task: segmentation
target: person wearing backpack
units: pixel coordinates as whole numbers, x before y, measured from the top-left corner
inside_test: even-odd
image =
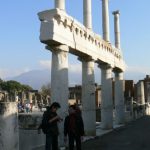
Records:
[[[47,110],[44,112],[42,120],[42,123],[39,128],[41,128],[43,132],[46,136],[46,139],[45,150],[58,150],[58,135],[59,135],[57,123],[63,120],[57,115],[57,111],[60,107],[60,104],[56,102],[53,102],[50,107],[47,107]]]

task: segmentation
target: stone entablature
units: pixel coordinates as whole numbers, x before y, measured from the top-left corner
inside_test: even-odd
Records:
[[[81,57],[85,56],[89,56],[96,61],[98,61],[103,62],[108,64],[113,68],[117,68],[123,71],[125,70],[125,63],[124,63],[121,50],[116,48],[116,47],[105,41],[97,34],[92,31],[92,30],[88,29],[76,20],[70,16],[65,13],[67,12],[57,9],[51,9],[53,10],[48,10],[38,13],[40,21],[41,19],[41,23],[40,38],[41,42],[47,44],[48,46],[61,45],[61,44],[69,46],[69,52]]]

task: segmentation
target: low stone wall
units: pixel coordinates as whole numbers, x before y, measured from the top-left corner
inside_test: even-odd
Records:
[[[19,149],[22,150],[44,150],[45,140],[45,136],[42,132],[39,134],[38,135],[38,130],[37,130],[41,122],[42,117],[42,113],[38,113],[40,114],[19,114],[18,118],[19,122]]]

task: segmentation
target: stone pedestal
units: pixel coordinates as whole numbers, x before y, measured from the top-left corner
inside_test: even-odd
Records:
[[[104,65],[99,66],[101,67],[101,81],[102,87],[102,91],[101,95],[102,93],[101,109],[101,116],[102,128],[105,129],[112,129],[113,127],[113,109],[112,92],[112,68],[110,66]]]
[[[0,102],[0,150],[19,150],[19,144],[18,129],[18,125],[17,110],[17,106],[15,102]]]
[[[45,136],[42,131],[40,132],[42,133],[38,134],[38,130],[37,130],[42,120],[42,115],[44,114],[40,113],[39,114],[35,113],[37,114],[19,114],[18,119],[19,117],[18,123],[19,121],[19,150],[44,150],[45,146]]]
[[[94,71],[94,61],[90,60],[88,60],[82,59],[82,113],[84,124],[85,131],[86,135],[95,135],[96,133],[96,118],[95,101],[95,88]]]
[[[123,77],[123,73],[121,73],[115,72],[115,123],[118,124],[123,124],[125,120],[125,116],[124,112],[125,114],[124,103],[124,84]]]

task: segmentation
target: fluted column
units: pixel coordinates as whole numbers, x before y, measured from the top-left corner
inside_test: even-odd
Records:
[[[109,129],[113,128],[113,109],[112,92],[112,68],[108,65],[100,65],[101,71],[101,83],[102,87],[101,96],[102,96],[101,103],[101,116],[102,128],[105,129]]]
[[[115,123],[118,124],[123,124],[125,120],[125,115],[124,100],[124,86],[123,73],[121,72],[115,72]]]
[[[96,125],[95,127],[96,120],[95,103],[95,85],[94,68],[94,61],[89,59],[83,59],[83,58],[81,59],[82,63],[82,114],[84,123],[85,131],[86,135],[96,135]]]
[[[110,41],[110,37],[108,36],[110,36],[109,29],[109,5],[108,7],[109,3],[109,0],[102,0],[102,20],[103,34],[103,38],[104,40],[109,42]]]
[[[83,18],[85,27],[89,28],[87,29],[92,29],[92,15],[91,4],[91,0],[83,0]]]
[[[114,25],[115,39],[115,47],[119,49],[121,48],[120,45],[120,23],[119,19],[120,13],[118,10],[113,12],[114,18]]]
[[[55,8],[62,9],[60,10],[65,10],[65,0],[55,0]]]
[[[64,117],[65,112],[68,110],[68,53],[69,49],[68,46],[64,45],[59,45],[61,46],[50,47],[52,48],[48,47],[46,48],[49,49],[52,51],[52,55],[51,80],[51,102],[59,102],[61,106],[61,109],[59,109],[58,114],[64,119],[65,115]],[[59,138],[60,142],[60,146],[63,145],[63,123],[59,123],[59,128],[60,134]]]

